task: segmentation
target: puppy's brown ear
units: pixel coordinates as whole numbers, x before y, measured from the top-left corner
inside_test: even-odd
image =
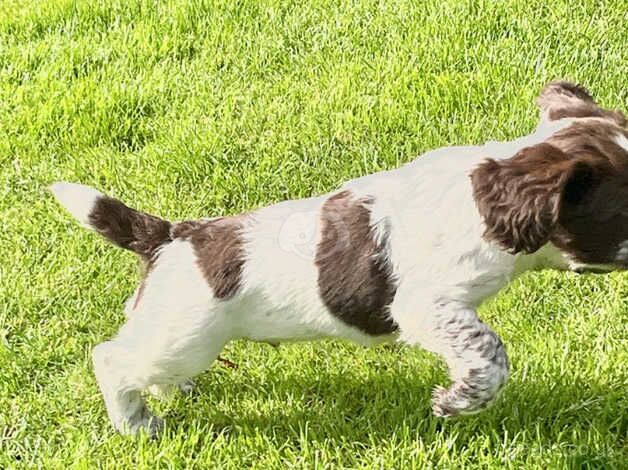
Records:
[[[525,252],[532,253],[548,242],[557,225],[563,204],[575,205],[582,201],[594,184],[593,168],[583,160],[570,159],[564,152],[546,142],[534,146],[525,148],[508,160],[487,160],[476,168],[471,174],[474,199],[485,224],[484,238],[497,243],[511,253]]]
[[[548,83],[543,89],[537,98],[536,103],[541,112],[541,120],[552,121],[564,118],[570,118],[597,117],[611,120],[621,127],[626,127],[626,119],[622,112],[615,110],[609,110],[601,108],[595,101],[587,89],[581,86],[567,81],[560,80]]]

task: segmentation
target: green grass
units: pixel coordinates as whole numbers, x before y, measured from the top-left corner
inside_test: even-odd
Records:
[[[0,345],[0,468],[26,467],[255,468],[621,468],[628,460],[628,314],[628,278],[621,274],[598,276],[545,272],[526,275],[481,308],[482,317],[504,338],[512,363],[512,379],[495,407],[477,416],[445,421],[430,416],[430,389],[447,378],[440,360],[418,349],[395,347],[367,349],[339,342],[308,343],[273,347],[245,342],[231,343],[223,354],[240,365],[236,371],[217,365],[200,377],[196,394],[150,405],[169,420],[166,435],[158,441],[120,437],[111,429],[93,377],[89,356],[92,346],[112,335],[123,321],[122,302],[133,290],[137,277],[134,256],[111,247],[81,228],[55,204],[45,186],[58,179],[92,184],[138,207],[174,219],[235,213],[277,201],[326,192],[349,178],[396,166],[431,148],[515,137],[533,130],[538,117],[532,99],[547,80],[565,76],[586,84],[604,106],[627,109],[628,33],[625,1],[366,1],[164,1],[113,0],[109,2],[0,0]]]

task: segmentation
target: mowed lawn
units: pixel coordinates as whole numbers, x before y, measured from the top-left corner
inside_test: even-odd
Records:
[[[123,321],[122,303],[135,287],[138,270],[134,255],[115,249],[77,225],[45,189],[55,179],[91,184],[137,207],[173,219],[233,214],[278,201],[324,193],[353,177],[397,166],[434,147],[508,139],[530,132],[538,121],[533,99],[546,81],[562,76],[586,84],[603,105],[628,110],[628,7],[625,1],[323,1],[65,1],[0,0],[0,400],[0,468],[500,468],[624,468],[628,459],[628,275],[579,275],[549,271],[525,275],[481,308],[481,315],[505,339],[512,365],[512,377],[496,406],[479,415],[443,421],[430,415],[430,389],[448,380],[440,359],[419,349],[391,346],[369,349],[336,341],[271,346],[242,341],[229,344],[223,355],[240,366],[235,371],[218,363],[198,378],[198,389],[190,396],[149,403],[167,422],[166,434],[156,441],[118,436],[111,427],[92,374],[91,347],[114,334]]]

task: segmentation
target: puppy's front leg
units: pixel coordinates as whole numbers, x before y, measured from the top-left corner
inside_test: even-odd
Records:
[[[481,410],[492,402],[508,377],[509,364],[504,346],[498,335],[479,319],[475,311],[469,308],[453,308],[444,306],[435,308],[438,312],[434,332],[433,351],[443,355],[449,367],[452,384],[447,388],[438,388],[434,391],[433,402],[433,411],[438,416],[450,416],[473,413]]]
[[[401,328],[401,339],[412,344],[419,344],[428,350],[440,354],[447,362],[452,383],[448,388],[438,387],[434,390],[432,403],[434,415],[445,417],[474,413],[486,408],[495,398],[508,377],[509,364],[504,346],[498,335],[479,319],[474,309],[455,303],[438,301],[426,313],[411,315],[397,315],[395,319]]]

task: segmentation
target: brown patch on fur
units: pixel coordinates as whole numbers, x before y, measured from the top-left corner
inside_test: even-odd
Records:
[[[595,264],[614,264],[624,266],[628,263],[628,252],[621,250],[620,243],[628,241],[628,151],[616,143],[616,138],[621,135],[628,138],[627,131],[611,124],[597,120],[587,120],[581,122],[577,122],[555,134],[548,142],[566,152],[570,157],[586,163],[591,169],[591,180],[582,198],[576,204],[566,201],[561,212],[558,229],[551,239],[554,244],[580,262]]]
[[[549,241],[581,263],[628,265],[628,246],[623,251],[621,244],[628,240],[628,152],[615,142],[621,134],[628,139],[628,131],[609,121],[593,118],[576,122],[556,133],[545,142],[522,150],[512,158],[498,161],[489,160],[476,168],[471,174],[474,196],[479,211],[486,224],[485,238],[495,242],[514,254],[520,251],[532,253]]]
[[[389,334],[397,330],[397,326],[390,316],[389,307],[393,300],[396,290],[396,283],[391,266],[382,255],[386,248],[386,241],[376,241],[371,224],[370,213],[371,198],[356,199],[350,191],[342,191],[328,199],[323,205],[321,212],[322,225],[321,232],[322,237],[317,247],[315,263],[319,270],[318,279],[319,292],[323,302],[332,314],[348,324],[354,326],[371,335]]]
[[[89,215],[89,223],[97,232],[118,246],[134,252],[148,260],[152,258],[156,250],[164,243],[170,241],[170,222],[163,220],[151,215],[130,208],[121,202],[112,198],[104,196],[98,199]]]
[[[105,196],[97,199],[88,217],[90,225],[101,235],[116,245],[134,252],[139,255],[144,263],[143,276],[134,300],[133,309],[136,309],[143,295],[148,274],[151,270],[156,260],[158,248],[172,240],[170,232],[172,224],[159,218],[134,209],[115,199]]]
[[[564,118],[574,118],[597,117],[612,120],[622,127],[626,126],[626,118],[620,111],[612,110],[607,110],[600,108],[596,105],[581,105],[567,108],[551,109],[548,115],[549,115],[550,120],[558,120]]]
[[[197,262],[204,276],[217,298],[222,299],[230,299],[236,292],[240,285],[241,273],[244,262],[244,256],[240,231],[242,227],[241,217],[234,217],[230,218],[220,218],[209,220],[190,220],[171,224],[169,239],[165,243],[178,239],[190,241],[197,257]],[[157,253],[144,263],[143,276],[138,289],[133,308],[135,310],[141,299],[148,276],[158,258]]]
[[[563,192],[569,181],[573,179],[576,189],[578,180],[587,177],[587,168],[572,160],[562,151],[546,142],[520,150],[513,158],[505,160],[488,160],[477,167],[471,174],[474,198],[480,214],[484,220],[486,228],[484,234],[485,239],[496,242],[511,253],[525,252],[532,253],[549,241],[558,221]]]
[[[133,308],[137,307],[143,293],[147,276],[156,261],[158,248],[176,239],[182,239],[190,241],[198,259],[198,264],[216,297],[220,299],[230,299],[239,287],[244,258],[243,241],[240,232],[243,227],[243,217],[220,218],[211,220],[187,221],[173,224],[154,216],[130,208],[118,200],[107,197],[100,197],[96,202],[89,216],[89,222],[97,232],[120,247],[133,251],[141,256],[145,262],[144,276],[139,286]]]
[[[564,118],[577,118],[596,117],[611,120],[616,124],[622,127],[626,126],[626,119],[621,111],[602,109],[594,100],[590,94],[584,87],[565,81],[556,81],[550,83],[544,87],[536,101],[537,104],[541,110],[547,112],[547,115],[550,120],[556,120]]]
[[[588,90],[584,87],[564,80],[557,80],[549,83],[543,88],[536,100],[537,105],[542,109],[546,109],[554,105],[561,104],[568,104],[577,101],[594,104],[596,103]]]
[[[621,127],[595,118],[575,122],[552,135],[547,141],[569,155],[572,158],[595,158],[606,160],[617,170],[621,172],[628,171],[628,151],[617,144],[616,139],[621,136],[628,138],[628,131]]]
[[[215,220],[220,220],[218,219],[213,219],[211,220],[189,220],[175,223],[171,230],[171,235],[173,239],[180,238],[186,238],[192,233],[198,229]]]
[[[235,294],[240,286],[242,270],[244,265],[244,242],[241,232],[244,227],[244,221],[242,216],[215,219],[207,221],[188,221],[177,224],[172,231],[173,238],[179,238],[190,241],[198,259],[198,265],[217,298],[227,300]]]

